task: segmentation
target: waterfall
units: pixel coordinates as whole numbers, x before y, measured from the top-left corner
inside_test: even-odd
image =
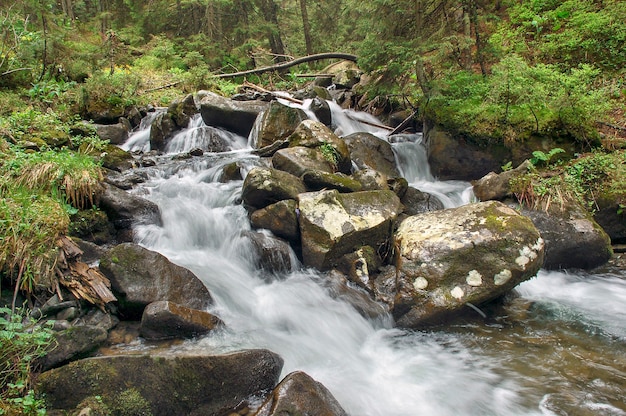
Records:
[[[239,203],[242,181],[219,182],[221,167],[236,160],[246,171],[262,162],[243,147],[241,139],[217,130],[222,139],[231,143],[234,151],[211,153],[188,160],[174,161],[171,154],[161,157],[156,167],[146,168],[150,179],[133,190],[158,204],[162,213],[162,225],[140,225],[135,228],[136,242],[193,271],[211,291],[215,302],[211,311],[226,323],[225,328],[200,339],[189,341],[175,348],[191,351],[204,350],[223,352],[247,348],[267,348],[279,354],[285,361],[283,376],[295,370],[302,370],[327,387],[348,413],[354,416],[461,415],[558,415],[573,400],[575,406],[609,409],[605,414],[624,415],[616,403],[606,398],[624,378],[623,371],[606,376],[606,369],[590,365],[600,382],[592,391],[565,378],[558,363],[549,362],[550,342],[538,341],[532,318],[528,328],[508,324],[509,316],[483,324],[417,332],[393,328],[391,319],[366,319],[347,303],[333,297],[323,284],[325,276],[313,270],[301,268],[268,280],[255,267],[248,241],[240,233],[251,228],[245,210]],[[606,280],[606,290],[587,293],[587,282],[573,282],[566,277],[555,282],[557,289],[544,290],[544,283],[555,276],[544,273],[521,288],[522,299],[556,302],[571,298],[580,298],[570,308],[586,315],[603,308],[609,298],[618,312],[614,321],[606,314],[606,320],[623,329],[624,316],[623,281]],[[393,143],[400,169],[411,185],[442,198],[446,206],[456,206],[470,201],[469,184],[457,181],[439,182],[431,175],[419,136]],[[336,118],[336,129],[346,132],[371,128],[353,119],[366,116],[360,114],[356,117]],[[599,318],[591,318],[595,324],[620,338],[624,333]],[[184,142],[195,139],[187,132],[180,136],[183,143],[168,148],[172,154],[188,147]],[[626,358],[618,347],[607,360]]]

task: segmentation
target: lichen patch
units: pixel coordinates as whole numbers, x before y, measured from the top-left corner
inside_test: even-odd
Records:
[[[468,285],[475,287],[481,286],[482,284],[482,275],[476,270],[471,270],[468,274],[466,278],[466,281]]]
[[[416,278],[413,284],[414,288],[417,290],[423,290],[427,288],[428,284],[428,283],[427,279],[421,276],[420,276]]]
[[[461,299],[463,298],[464,294],[464,293],[463,289],[458,286],[457,286],[453,288],[450,293],[452,297],[453,297],[460,300]]]
[[[512,278],[512,274],[510,270],[506,269],[505,269],[495,275],[494,278],[494,283],[496,286],[500,286],[505,284],[506,283]]]

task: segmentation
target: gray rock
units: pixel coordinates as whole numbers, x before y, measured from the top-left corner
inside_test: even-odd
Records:
[[[369,169],[377,171],[391,178],[401,176],[396,166],[395,157],[391,145],[387,142],[369,133],[354,133],[343,138],[349,149],[351,159],[359,169]]]
[[[513,179],[527,172],[530,165],[530,161],[526,161],[515,169],[496,174],[495,172],[491,172],[473,183],[473,190],[476,197],[481,201],[494,200],[504,200],[505,198],[513,196],[511,189],[510,182]]]
[[[111,281],[112,289],[119,302],[120,313],[129,318],[139,318],[148,304],[160,300],[173,302],[194,309],[206,309],[212,302],[211,295],[203,283],[189,270],[170,262],[167,258],[160,254],[132,243],[124,243],[116,246],[107,252],[100,262],[100,269],[107,278]]]
[[[271,274],[291,271],[295,265],[291,253],[291,249],[289,245],[286,241],[265,233],[259,232],[244,231],[242,235],[250,241],[252,248],[252,253],[255,258],[257,268]]]
[[[301,177],[308,189],[312,191],[316,191],[324,189],[335,189],[342,193],[357,192],[363,190],[363,187],[361,183],[351,177],[341,173],[330,173],[319,170],[311,170],[303,173]]]
[[[76,359],[81,358],[94,351],[107,340],[107,332],[104,328],[93,326],[73,326],[54,334],[55,341],[52,345],[52,347],[45,357],[38,363],[44,371],[60,366]]]
[[[277,169],[287,172],[295,176],[300,177],[308,170],[315,170],[330,173],[334,172],[335,168],[334,164],[324,157],[322,153],[315,149],[299,146],[279,150],[272,156],[272,166]]]
[[[274,390],[255,414],[254,416],[282,416],[293,415],[322,416],[347,416],[347,414],[329,390],[320,383],[316,381],[304,372],[297,371],[287,375]]]
[[[80,412],[80,402],[90,397],[99,396],[101,402],[112,408],[118,408],[126,414],[151,414],[155,416],[186,415],[217,415],[228,414],[253,396],[261,397],[276,386],[284,362],[279,356],[266,350],[248,350],[221,355],[133,355],[90,358],[70,363],[66,366],[48,371],[39,376],[35,389],[38,394],[45,394],[48,411]],[[141,409],[136,408],[139,403]]]
[[[287,106],[282,104],[277,101],[272,101],[264,112],[260,120],[257,141],[253,147],[258,148],[262,148],[268,146],[277,141],[285,139],[293,133],[300,123],[308,118],[305,112],[300,109]]]
[[[244,137],[248,136],[252,128],[259,113],[266,110],[269,105],[267,102],[259,101],[234,101],[211,92],[202,91],[197,94],[200,101],[200,112],[203,120],[207,126],[223,127]]]
[[[369,191],[341,194],[335,190],[300,194],[298,198],[300,213],[300,224],[303,262],[307,266],[315,267],[321,270],[326,270],[334,267],[342,256],[366,245],[377,247],[388,243],[391,234],[393,222],[399,213],[401,205],[397,196],[391,191]]]
[[[152,340],[174,338],[190,338],[207,333],[223,324],[221,320],[208,312],[185,307],[169,301],[158,301],[149,304],[145,309],[142,316],[141,321],[140,335],[145,338]]]
[[[134,223],[150,223],[161,224],[160,210],[157,205],[152,202],[140,197],[131,194],[114,186],[104,183],[103,186],[104,190],[100,197],[99,206],[107,215],[109,219],[117,229],[130,229]]]
[[[438,199],[432,195],[418,190],[409,186],[405,194],[401,199],[401,201],[405,208],[404,213],[410,216],[432,211],[444,209],[443,203]]]
[[[291,174],[276,169],[261,167],[256,167],[251,170],[246,177],[243,184],[242,195],[242,200],[249,206],[257,208],[262,208],[282,200],[289,199],[296,199],[298,194],[306,191],[304,184],[299,178]]]
[[[350,174],[352,170],[352,163],[348,147],[345,142],[331,131],[330,129],[320,122],[312,120],[304,120],[296,129],[293,134],[289,136],[289,147],[295,147],[300,146],[318,149],[323,153],[327,153],[332,152],[333,156],[336,160],[336,166],[335,170],[346,174]]]
[[[108,140],[112,144],[119,145],[125,142],[129,136],[129,132],[131,128],[130,123],[124,118],[124,122],[120,122],[116,124],[105,125],[101,124],[95,124],[96,131],[99,138],[103,140]]]
[[[545,242],[545,260],[542,266],[547,269],[567,269],[571,268],[584,269],[591,269],[605,264],[612,256],[611,242],[609,237],[605,232],[581,206],[570,205],[568,209],[561,211],[556,209],[548,212],[537,210],[523,210],[524,215],[528,216],[539,230]]]
[[[267,207],[254,211],[251,216],[251,224],[254,228],[270,230],[276,236],[283,238],[292,243],[299,243],[300,234],[299,229],[297,213],[297,205],[296,201],[292,199],[288,199],[267,206]]]

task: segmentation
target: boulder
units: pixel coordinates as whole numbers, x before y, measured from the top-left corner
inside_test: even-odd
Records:
[[[330,296],[347,303],[355,309],[359,314],[367,319],[376,320],[380,322],[390,322],[388,310],[385,304],[375,301],[369,293],[362,289],[357,287],[348,280],[346,276],[337,270],[334,269],[325,274],[322,283],[327,290]]]
[[[295,176],[299,177],[309,170],[315,170],[330,173],[334,172],[335,168],[333,161],[329,161],[322,153],[316,149],[299,146],[279,150],[272,156],[272,166],[277,169],[287,172]]]
[[[401,210],[401,204],[397,196],[391,191],[367,191],[345,194],[341,194],[335,190],[322,191],[300,194],[298,198],[300,213],[300,225],[303,261],[305,265],[324,270],[333,268],[341,257],[366,245],[374,247],[379,247],[387,243],[391,235],[394,221]]]
[[[396,266],[381,274],[375,281],[376,296],[380,300],[388,303],[399,327],[417,328],[441,322],[456,315],[469,304],[476,306],[505,294],[518,284],[536,275],[544,261],[544,241],[530,220],[500,202],[491,201],[467,205],[457,208],[431,212],[407,218],[400,225],[395,235],[397,253]]]
[[[332,112],[329,105],[327,100],[331,99],[330,95],[326,89],[319,87],[314,88],[320,89],[325,92],[325,97],[317,97],[313,98],[309,108],[321,123],[328,127],[332,126]]]
[[[363,190],[373,191],[376,190],[388,190],[389,188],[388,184],[390,180],[388,176],[376,170],[368,168],[358,170],[352,174],[352,178],[360,183]]]
[[[335,189],[342,193],[356,192],[364,189],[361,183],[351,177],[341,173],[330,173],[320,170],[312,170],[304,172],[301,176],[308,190],[315,191],[325,189]]]
[[[283,200],[253,212],[251,216],[251,224],[254,228],[267,229],[277,236],[285,239],[290,242],[299,242],[300,237],[297,213],[297,205],[296,201],[292,199]]]
[[[174,100],[169,106],[167,111],[170,115],[175,124],[178,129],[182,129],[188,126],[191,117],[198,113],[198,111],[193,94],[188,94],[183,98]]]
[[[187,415],[217,415],[228,414],[239,406],[246,403],[250,397],[261,397],[276,386],[284,362],[279,356],[266,350],[248,350],[221,355],[131,355],[98,357],[72,362],[66,366],[48,371],[39,376],[35,389],[38,394],[45,394],[48,412],[61,411],[77,415],[82,409],[81,402],[93,397],[111,409],[118,409],[114,414],[150,414],[154,416]]]
[[[242,235],[250,241],[252,248],[251,254],[254,256],[254,260],[257,268],[269,273],[284,273],[292,270],[295,265],[291,253],[291,248],[287,242],[271,235],[267,233],[244,231]]]
[[[312,120],[304,120],[296,129],[293,134],[288,137],[289,143],[289,147],[295,147],[300,146],[319,149],[325,156],[334,158],[335,170],[346,174],[350,174],[352,170],[352,162],[350,158],[350,153],[346,143],[321,122]]]
[[[160,254],[132,243],[124,243],[114,247],[106,253],[100,262],[100,269],[107,278],[111,281],[112,289],[118,299],[120,312],[130,318],[140,318],[148,304],[158,301],[170,301],[186,307],[200,310],[205,309],[212,303],[211,295],[203,283],[189,270],[170,262],[167,258]]]
[[[113,171],[122,172],[129,170],[133,167],[134,159],[132,155],[128,152],[115,145],[107,144],[103,152],[96,156],[100,158],[103,167]]]
[[[38,363],[42,370],[45,371],[85,356],[94,351],[107,340],[107,330],[103,328],[94,326],[81,326],[73,326],[67,329],[55,333],[52,348]]]
[[[505,198],[513,196],[510,185],[510,181],[528,172],[530,162],[527,160],[513,170],[505,171],[499,174],[492,172],[489,173],[473,183],[473,191],[476,197],[481,201],[494,200],[504,200]]]
[[[432,195],[418,190],[417,188],[409,187],[401,199],[401,201],[404,206],[404,213],[410,216],[417,215],[422,213],[444,209],[443,203],[439,199]]]
[[[293,133],[300,123],[308,118],[306,114],[303,110],[287,106],[276,101],[272,101],[261,117],[258,127],[258,133],[257,142],[252,146],[256,148],[262,148],[270,145],[276,141],[285,139]]]
[[[104,140],[108,140],[111,144],[115,145],[119,145],[123,143],[128,139],[129,133],[132,128],[129,121],[124,118],[120,118],[120,122],[113,124],[106,125],[100,124],[94,124],[96,132],[100,139]]]
[[[568,207],[563,212],[559,209],[552,209],[548,212],[537,210],[523,210],[524,215],[528,216],[540,232],[545,242],[545,259],[542,267],[550,270],[575,268],[580,269],[591,269],[605,264],[612,256],[612,251],[610,238],[605,232],[582,207],[570,201]]]
[[[290,415],[325,416],[346,416],[348,415],[327,388],[304,372],[296,371],[287,375],[273,391],[255,414],[253,416],[286,416]]]
[[[353,133],[343,138],[349,149],[351,159],[356,166],[360,169],[369,169],[377,171],[389,177],[397,177],[401,176],[397,168],[392,147],[389,143],[369,133]]]
[[[140,336],[152,340],[174,338],[191,338],[195,336],[204,335],[223,324],[221,320],[208,312],[190,308],[168,301],[156,301],[148,305],[144,310],[141,320]]]
[[[159,114],[158,114],[152,123],[150,129],[150,150],[164,151],[169,139],[171,139],[178,128],[170,113],[168,112],[164,112]]]
[[[289,173],[271,168],[257,167],[250,170],[244,181],[242,191],[242,199],[246,205],[256,208],[262,208],[282,200],[289,199],[296,199],[298,194],[306,191],[304,184],[299,178]]]
[[[626,209],[623,204],[615,198],[600,197],[597,200],[598,209],[593,214],[595,220],[609,236],[613,244],[626,244]]]
[[[160,211],[156,204],[143,198],[131,194],[114,186],[104,183],[102,193],[99,200],[99,206],[106,214],[116,229],[130,229],[133,224],[138,223],[150,223],[161,224]]]
[[[248,137],[258,115],[267,109],[269,105],[267,102],[259,101],[234,101],[211,92],[204,91],[197,94],[200,101],[200,112],[205,125],[210,126],[221,127],[238,134],[244,137]]]
[[[359,68],[356,63],[347,60],[335,63],[328,66],[322,70],[322,73],[327,74],[332,74],[333,76],[332,82],[339,88],[350,88],[359,82],[362,72]]]

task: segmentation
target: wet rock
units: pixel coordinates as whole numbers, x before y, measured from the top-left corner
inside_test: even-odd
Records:
[[[383,260],[376,249],[370,246],[365,246],[343,256],[338,262],[337,268],[342,272],[348,276],[349,280],[371,293],[373,293],[373,278],[377,273],[379,269],[383,264]]]
[[[347,416],[347,414],[328,389],[305,373],[297,371],[287,375],[274,390],[255,414],[255,416],[280,416],[293,415],[322,416]]]
[[[555,209],[548,212],[536,210],[523,210],[524,215],[528,216],[540,232],[545,242],[545,260],[542,267],[550,270],[574,268],[579,269],[591,269],[605,264],[612,256],[611,242],[609,237],[604,231],[582,207],[570,204],[565,211]]]
[[[296,129],[293,134],[289,136],[289,147],[295,147],[300,146],[317,149],[335,159],[336,171],[347,174],[350,174],[352,170],[352,162],[350,158],[350,153],[346,143],[321,122],[312,120],[304,120]]]
[[[387,142],[369,133],[354,133],[343,138],[349,149],[351,159],[359,169],[369,169],[377,171],[391,178],[401,176],[396,166],[395,157],[391,145]]]
[[[292,199],[288,199],[267,206],[267,207],[254,211],[251,216],[251,224],[254,228],[267,229],[277,236],[285,239],[290,242],[299,242],[300,237],[297,213],[297,205],[296,201]]]
[[[501,296],[523,281],[535,276],[543,264],[544,252],[544,243],[538,231],[530,220],[502,203],[491,201],[409,217],[401,223],[395,235],[397,250],[396,268],[391,268],[376,278],[375,285],[377,299],[388,303],[399,327],[418,328],[443,321],[458,314],[469,304],[478,305]]]
[[[163,151],[166,146],[168,141],[172,138],[174,133],[178,130],[178,128],[170,113],[164,112],[156,116],[150,127],[150,147],[152,150]]]
[[[272,166],[277,169],[287,172],[295,176],[299,177],[309,170],[315,170],[330,173],[334,172],[335,168],[333,164],[318,150],[300,146],[279,150],[272,156]]]
[[[72,326],[67,329],[55,333],[53,347],[38,363],[44,371],[57,367],[76,359],[84,357],[95,350],[107,340],[107,330],[100,327],[92,326]]]
[[[256,266],[260,269],[268,273],[283,273],[292,270],[294,266],[289,244],[285,241],[271,235],[260,232],[243,232],[243,236],[249,239],[252,246],[252,253],[256,261]]]
[[[94,124],[96,132],[100,139],[104,140],[108,140],[111,144],[118,145],[122,144],[128,139],[129,133],[132,128],[129,121],[124,118],[120,118],[120,122],[113,124],[106,125],[100,124]]]
[[[626,210],[615,198],[598,198],[597,202],[598,208],[594,214],[595,221],[600,225],[610,238],[613,244],[626,244]]]
[[[123,172],[132,168],[133,167],[134,159],[130,153],[116,146],[108,144],[105,148],[104,152],[97,156],[101,161],[104,168],[119,172]]]
[[[494,200],[504,200],[505,198],[513,196],[511,189],[510,182],[512,179],[518,177],[527,172],[530,165],[530,161],[526,161],[515,169],[496,174],[495,172],[491,172],[473,183],[473,190],[476,197],[481,201]]]
[[[404,213],[410,216],[432,211],[444,209],[442,202],[433,195],[421,191],[409,186],[405,194],[401,199],[401,201],[405,208]]]
[[[251,170],[246,177],[243,184],[242,197],[244,203],[251,207],[262,208],[282,200],[289,199],[296,199],[297,195],[306,191],[304,184],[299,178],[289,173],[275,169],[262,167],[256,167]]]
[[[188,94],[183,98],[174,100],[168,107],[167,113],[169,113],[177,128],[182,129],[188,126],[190,120],[198,111],[193,94]]]
[[[130,229],[134,223],[151,223],[160,224],[160,212],[157,205],[145,199],[131,194],[111,185],[104,183],[103,185],[104,191],[100,197],[99,206],[107,215],[109,219],[117,229]]]
[[[276,141],[285,139],[293,133],[300,123],[308,118],[305,112],[299,108],[295,108],[284,105],[276,101],[272,101],[261,117],[259,124],[259,128],[257,142],[253,147],[258,148],[262,148],[270,145]]]
[[[387,243],[390,237],[393,223],[400,211],[400,202],[397,196],[391,191],[369,191],[341,194],[336,190],[302,193],[298,198],[300,213],[300,225],[303,261],[305,265],[315,267],[321,270],[326,270],[334,267],[342,256],[366,245],[378,247]]]
[[[363,190],[361,183],[349,176],[339,173],[330,173],[319,170],[310,170],[312,171],[307,171],[302,174],[302,179],[309,190],[314,191],[325,189],[335,189],[342,193],[357,192]]]
[[[111,241],[114,237],[115,231],[105,212],[98,210],[90,209],[88,210],[81,210],[71,216],[71,222],[69,228],[69,235],[73,237],[77,237],[83,240],[99,244],[104,244]]]
[[[191,338],[195,336],[203,335],[220,326],[223,325],[222,321],[217,317],[205,311],[185,307],[176,303],[167,301],[158,301],[149,304],[144,311],[141,320],[141,324],[140,335],[147,339],[153,340],[173,338]]]
[[[221,127],[238,134],[247,138],[251,130],[259,113],[266,110],[269,105],[267,102],[259,101],[234,101],[211,92],[204,91],[197,94],[200,101],[200,112],[204,123],[208,126],[212,126]]]
[[[375,301],[369,293],[362,289],[355,286],[350,282],[346,276],[334,268],[324,276],[323,285],[329,290],[329,294],[334,298],[342,300],[350,305],[362,316],[368,319],[373,319],[383,322],[390,322],[387,306],[382,303]]]
[[[118,414],[151,414],[155,416],[186,415],[208,415],[227,414],[253,396],[261,397],[275,386],[279,379],[283,361],[279,356],[266,350],[249,350],[220,355],[199,354],[195,355],[133,355],[90,358],[70,363],[66,366],[48,371],[39,376],[35,389],[38,394],[45,394],[48,411],[80,412],[79,404],[88,398],[99,397],[99,401],[111,408],[118,408]]]
[[[327,101],[331,99],[330,95],[326,89],[322,89],[325,93],[324,97],[317,97],[313,98],[310,107],[311,111],[313,112],[320,122],[329,127],[332,125],[332,113],[329,105]],[[320,88],[319,86],[315,88]]]
[[[366,168],[354,172],[352,176],[354,180],[358,181],[360,183],[363,190],[371,191],[380,190],[389,190],[389,185],[388,187],[389,180],[388,176],[376,170]]]
[[[243,180],[241,165],[237,162],[232,162],[222,167],[222,173],[220,177],[220,182],[225,183],[236,180]]]
[[[170,262],[167,258],[160,254],[132,243],[124,243],[116,246],[107,252],[100,262],[100,269],[107,278],[111,281],[112,289],[118,300],[120,313],[126,317],[139,319],[147,305],[160,300],[173,302],[189,308],[200,309],[206,309],[212,302],[211,295],[203,283],[189,270]]]

